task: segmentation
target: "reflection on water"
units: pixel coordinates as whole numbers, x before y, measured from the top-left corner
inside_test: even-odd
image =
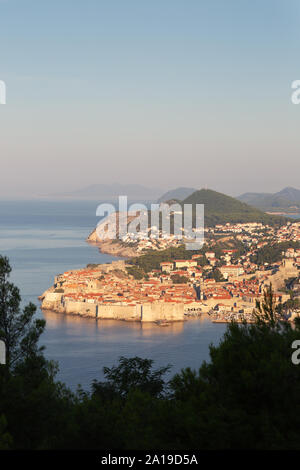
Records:
[[[43,310],[42,312],[47,324],[47,328],[59,328],[63,325],[68,325],[70,330],[74,331],[75,327],[79,332],[83,329],[93,331],[103,330],[107,333],[111,330],[119,329],[123,331],[125,329],[134,330],[145,336],[151,336],[157,334],[161,335],[162,334],[178,334],[182,332],[185,322],[181,321],[168,323],[163,325],[151,322],[127,321],[105,319],[103,320],[91,318],[85,318],[78,315],[66,314],[62,314],[47,310]]]
[[[184,322],[175,322],[165,326],[160,326],[154,323],[129,322],[112,320],[98,320],[72,315],[59,314],[51,311],[42,311],[47,323],[46,340],[48,356],[59,361],[61,371],[58,378],[62,379],[68,383],[72,388],[76,388],[78,381],[87,389],[93,379],[103,379],[102,367],[115,365],[120,356],[130,357],[137,356],[154,359],[156,366],[171,364],[172,368],[169,377],[182,368],[189,366],[193,368],[198,368],[204,360],[209,358],[209,346],[212,342],[216,345],[226,328],[224,324],[213,324],[206,315],[200,318],[191,318]]]
[[[47,322],[46,330],[41,339],[41,343],[46,346],[46,356],[59,362],[60,371],[58,378],[74,389],[79,382],[87,389],[92,380],[103,378],[102,367],[114,365],[120,356],[132,357],[137,355],[141,357],[153,359],[157,367],[172,363],[171,374],[187,366],[198,368],[202,361],[209,358],[209,343],[217,343],[225,330],[225,324],[212,324],[207,317],[171,324],[163,327],[151,323],[127,322],[89,319],[75,316],[38,311],[38,315],[44,315]],[[113,257],[99,253],[97,248],[85,243],[85,239],[98,222],[95,212],[98,204],[94,202],[26,201],[0,201],[0,253],[9,257],[13,269],[11,281],[20,287],[23,304],[30,302],[38,303],[37,298],[52,284],[55,275],[68,270],[82,267],[89,263],[102,263],[111,261]]]

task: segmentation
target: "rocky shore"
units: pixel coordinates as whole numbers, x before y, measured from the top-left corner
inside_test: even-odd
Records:
[[[120,257],[129,258],[137,256],[140,256],[140,253],[137,253],[136,249],[132,247],[126,246],[118,239],[110,240],[109,239],[105,240],[100,240],[97,235],[95,228],[91,233],[86,240],[90,244],[96,245],[102,253],[109,254],[113,256]]]

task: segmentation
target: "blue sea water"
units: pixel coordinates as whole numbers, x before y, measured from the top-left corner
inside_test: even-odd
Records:
[[[80,383],[87,390],[93,379],[103,379],[102,367],[114,365],[120,356],[132,357],[137,355],[141,357],[154,359],[156,366],[172,364],[171,375],[186,366],[198,368],[204,360],[209,360],[209,343],[217,344],[225,330],[225,325],[211,323],[208,318],[194,319],[161,327],[151,324],[130,323],[117,321],[89,319],[47,312],[42,312],[38,309],[38,315],[46,319],[47,325],[40,342],[46,346],[45,354],[48,358],[58,361],[60,370],[57,377],[73,389]],[[68,270],[83,267],[90,263],[108,262],[115,259],[109,255],[101,254],[96,247],[88,245],[85,241],[98,222],[95,201],[0,201],[0,254],[9,257],[13,269],[11,279],[20,288],[23,304],[32,302],[39,306],[38,297],[53,283],[54,275]]]

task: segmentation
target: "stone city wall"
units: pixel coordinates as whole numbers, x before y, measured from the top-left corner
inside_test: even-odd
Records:
[[[42,303],[42,308],[46,310],[53,310],[60,313],[73,314],[102,319],[110,319],[132,321],[152,322],[159,321],[180,321],[184,320],[184,304],[159,302],[133,305],[124,305],[104,304],[91,302],[64,300],[61,294],[47,293]]]

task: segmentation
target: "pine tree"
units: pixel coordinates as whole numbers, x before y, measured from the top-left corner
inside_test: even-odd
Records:
[[[38,346],[39,339],[45,328],[45,321],[41,319],[33,319],[36,312],[36,306],[30,302],[23,310],[20,306],[21,299],[19,289],[13,283],[9,282],[9,277],[11,272],[11,268],[7,257],[0,256],[0,340],[5,343],[6,353],[6,366],[8,370],[12,370],[19,362],[42,353],[44,348]]]

